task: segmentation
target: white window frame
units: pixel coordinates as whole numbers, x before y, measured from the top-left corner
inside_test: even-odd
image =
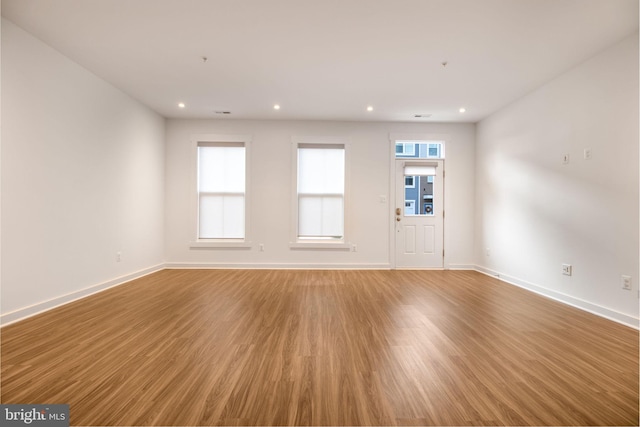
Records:
[[[298,136],[293,136],[291,146],[292,169],[291,228],[291,237],[289,245],[290,249],[350,250],[351,248],[348,238],[350,228],[349,203],[350,197],[349,193],[350,183],[349,175],[350,167],[350,143],[348,139],[340,137]],[[343,221],[344,231],[341,239],[299,239],[298,234],[298,149],[301,145],[317,145],[321,146],[324,145],[341,145],[344,147],[345,161],[344,182]]]
[[[191,163],[192,167],[191,178],[191,219],[192,223],[191,227],[192,239],[189,243],[190,248],[249,249],[253,246],[250,239],[251,233],[250,227],[251,197],[251,185],[250,181],[251,159],[251,147],[252,135],[247,135],[206,134],[202,135],[194,135],[191,139]],[[214,144],[217,143],[243,143],[245,150],[245,190],[244,194],[245,200],[245,229],[244,238],[240,239],[229,239],[225,238],[209,239],[200,239],[198,231],[199,200],[198,187],[198,146],[201,144]]]

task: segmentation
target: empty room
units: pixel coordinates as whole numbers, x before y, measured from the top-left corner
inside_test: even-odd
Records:
[[[200,426],[223,425],[335,426],[404,425],[639,425],[640,184],[638,0],[2,0],[1,42],[0,239],[0,424],[10,426]]]

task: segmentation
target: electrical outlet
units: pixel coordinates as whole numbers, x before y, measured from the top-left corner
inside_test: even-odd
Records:
[[[352,246],[352,252],[357,252],[357,246],[358,245],[354,244]]]
[[[623,289],[626,290],[631,290],[632,288],[632,283],[631,278],[630,276],[622,275],[621,278],[621,284]]]
[[[485,252],[487,257],[490,257],[490,248],[487,247]]]
[[[567,153],[563,155],[562,164],[564,164],[565,165],[570,163],[570,155]]]
[[[584,151],[584,159],[586,160],[590,160],[592,157],[592,152],[591,148],[585,148]]]
[[[121,252],[117,252],[116,255],[116,262],[121,262],[122,260],[122,254]]]
[[[572,274],[572,265],[568,264],[562,264],[562,274],[564,275],[571,276]]]
[[[264,244],[259,244],[259,250],[260,252],[264,252]]]

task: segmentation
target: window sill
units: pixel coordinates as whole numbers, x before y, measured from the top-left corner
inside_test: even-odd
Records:
[[[311,249],[332,250],[347,250],[347,251],[351,249],[351,244],[343,241],[338,242],[308,241],[310,242],[300,241],[298,242],[290,242],[289,245],[290,249],[297,250]]]
[[[209,241],[205,240],[197,241],[190,242],[189,247],[195,249],[207,248],[212,249],[251,249],[253,245],[251,242],[243,241],[234,241],[212,240]]]

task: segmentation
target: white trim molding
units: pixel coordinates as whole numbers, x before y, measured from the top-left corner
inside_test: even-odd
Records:
[[[634,317],[575,297],[551,290],[515,277],[510,276],[481,266],[475,266],[475,270],[486,275],[493,277],[504,282],[524,289],[576,308],[638,330],[640,319]]]
[[[209,262],[202,263],[194,262],[168,262],[165,266],[166,269],[243,269],[286,270],[302,270],[306,269],[315,270],[390,270],[390,265],[386,263],[358,264],[336,263],[331,264],[317,263],[241,263]]]
[[[196,248],[205,249],[253,249],[253,244],[249,241],[241,241],[233,242],[235,241],[212,240],[209,241],[205,240],[201,240],[190,242],[189,247],[193,249],[198,249]]]
[[[188,243],[190,249],[214,248],[227,249],[251,249],[251,206],[252,202],[251,177],[252,164],[251,151],[252,135],[248,134],[199,134],[191,136],[190,181],[190,226],[193,240]],[[240,239],[199,239],[198,225],[199,208],[198,179],[198,147],[203,146],[223,146],[227,144],[245,147],[245,174],[244,205],[244,237]]]
[[[293,250],[331,250],[352,251],[352,244],[348,242],[344,242],[341,240],[337,242],[310,241],[308,242],[301,241],[295,242],[289,242],[289,248]]]
[[[450,134],[434,133],[389,133],[389,140],[394,143],[397,141],[418,142],[447,142],[450,138]]]
[[[5,326],[53,309],[66,304],[85,298],[103,291],[126,283],[131,281],[162,270],[166,267],[163,263],[147,268],[94,285],[87,288],[76,291],[38,303],[11,312],[0,314],[0,326]]]
[[[448,264],[450,265],[445,265],[444,269],[447,270],[476,270],[476,266],[475,265],[467,264]]]
[[[309,250],[350,250],[352,246],[349,239],[351,232],[351,222],[350,217],[351,206],[350,179],[351,169],[351,141],[350,137],[332,136],[321,136],[315,135],[299,136],[293,135],[291,139],[291,205],[290,238],[289,249],[294,250],[304,249]],[[344,152],[344,189],[342,194],[343,206],[343,234],[341,238],[333,240],[309,240],[300,238],[298,232],[299,220],[298,165],[298,149],[310,147],[321,148],[342,148]]]

